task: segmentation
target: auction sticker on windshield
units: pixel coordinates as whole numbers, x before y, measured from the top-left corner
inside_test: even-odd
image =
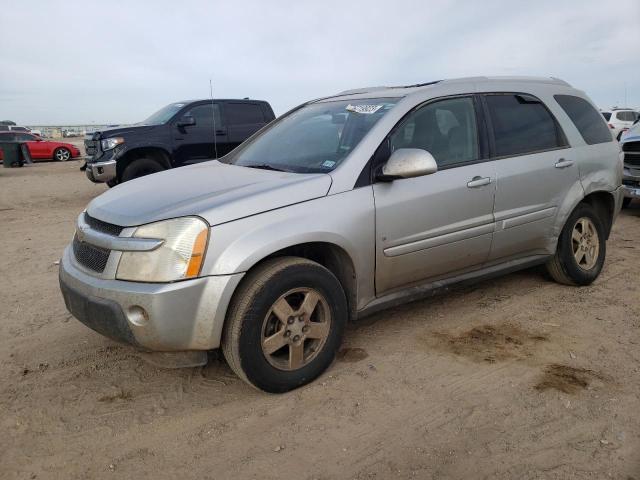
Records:
[[[360,105],[353,105],[349,104],[344,108],[348,111],[356,113],[368,114],[372,114],[376,112],[385,105],[381,105],[383,104],[375,105],[368,105],[364,104]]]

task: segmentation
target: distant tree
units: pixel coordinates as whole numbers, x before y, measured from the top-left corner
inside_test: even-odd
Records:
[[[14,126],[17,124],[13,121],[9,120],[2,120],[1,122],[0,120],[0,125],[9,125]]]

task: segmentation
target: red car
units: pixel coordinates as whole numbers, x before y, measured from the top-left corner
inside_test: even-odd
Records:
[[[79,157],[81,154],[79,149],[72,144],[54,141],[45,140],[38,136],[29,133],[9,131],[0,131],[0,142],[5,141],[16,141],[26,143],[32,158],[33,159],[50,159],[62,161],[66,161],[72,158]],[[0,149],[0,161],[2,158],[2,152]]]

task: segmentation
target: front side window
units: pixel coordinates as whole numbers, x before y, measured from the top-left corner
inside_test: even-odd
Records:
[[[474,161],[479,159],[478,137],[474,104],[472,98],[464,97],[441,100],[425,105],[409,115],[398,127],[390,138],[391,151],[402,148],[416,148],[428,151],[435,159],[439,167],[444,167],[462,163]]]
[[[586,143],[590,145],[614,141],[609,129],[596,110],[589,102],[582,98],[570,95],[555,95],[554,97],[557,102],[569,117],[574,124]]]
[[[485,96],[493,131],[496,157],[514,156],[565,147],[567,143],[555,119],[541,101],[529,95],[521,94],[497,94]]]
[[[222,122],[220,114],[220,109],[219,104],[204,104],[191,108],[187,113],[186,111],[185,116],[193,116],[196,121],[196,127],[213,128],[214,122],[215,121],[216,130],[222,126]]]
[[[238,165],[288,171],[300,173],[330,172],[343,162],[375,124],[398,102],[398,98],[373,98],[345,101],[334,101],[313,103],[305,106],[278,120],[273,126],[234,151],[226,161]]]

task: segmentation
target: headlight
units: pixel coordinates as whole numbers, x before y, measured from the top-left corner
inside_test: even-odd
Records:
[[[116,278],[122,280],[149,282],[167,282],[196,277],[200,274],[207,246],[209,227],[203,220],[193,217],[184,217],[175,219],[148,224],[137,228],[133,237],[162,239],[164,241],[161,246],[152,251],[144,252],[123,252],[117,269]]]
[[[104,151],[110,150],[114,148],[118,145],[122,144],[125,142],[124,138],[120,137],[113,137],[115,138],[110,138],[101,140],[101,149]]]

